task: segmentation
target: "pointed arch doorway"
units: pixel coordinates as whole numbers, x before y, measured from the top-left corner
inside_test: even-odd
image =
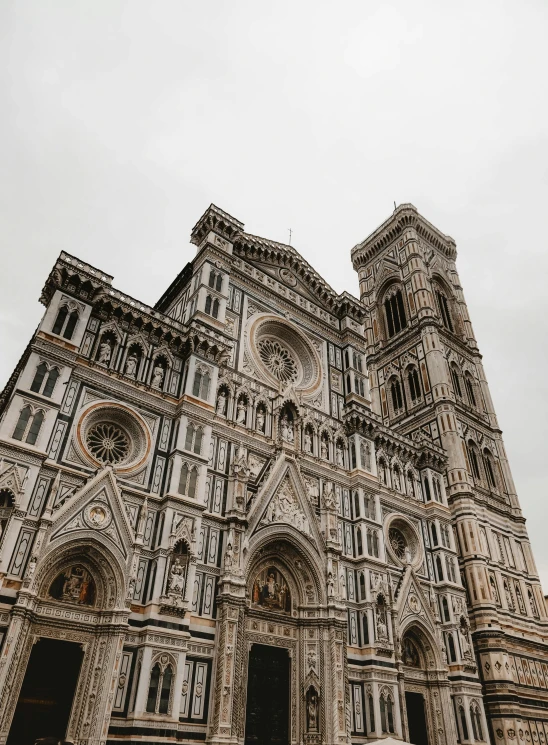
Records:
[[[249,654],[245,738],[245,745],[289,745],[290,685],[290,659],[287,648],[283,648],[260,644],[252,644]]]
[[[7,745],[33,745],[38,738],[51,737],[61,740],[65,738],[83,657],[83,651],[80,644],[51,638],[38,638],[33,646],[23,681],[9,735]]]
[[[407,631],[402,639],[402,659],[404,678],[405,699],[408,740],[413,745],[430,745],[429,730],[428,708],[430,697],[429,683],[427,672],[427,652],[429,645],[424,641],[423,636],[417,628],[412,628]]]

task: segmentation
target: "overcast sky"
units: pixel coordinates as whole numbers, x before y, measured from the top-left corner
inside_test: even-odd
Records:
[[[293,0],[289,2],[128,1],[4,0],[0,3],[0,164],[0,231],[4,272],[0,276],[0,386],[8,378],[41,317],[40,290],[60,250],[67,251],[115,276],[116,287],[152,305],[195,252],[188,239],[192,226],[212,201],[245,223],[247,231],[286,243],[291,227],[294,245],[337,291],[359,292],[350,262],[350,249],[393,212],[393,203],[413,202],[425,217],[457,240],[459,269],[544,586],[548,593],[548,520],[545,425],[548,413],[546,359],[547,314],[546,279],[548,264],[546,229],[548,130],[548,5],[545,0],[404,1],[400,2]]]

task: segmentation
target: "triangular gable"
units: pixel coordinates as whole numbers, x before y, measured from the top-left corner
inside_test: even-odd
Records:
[[[54,513],[48,541],[50,543],[59,538],[71,534],[75,535],[84,531],[88,534],[90,530],[96,531],[115,545],[126,561],[131,553],[135,538],[113,471],[107,466],[63,504],[61,508]]]
[[[14,464],[4,470],[0,475],[0,489],[7,489],[14,493],[16,503],[18,504],[20,495],[23,493],[22,481],[17,466]]]
[[[286,460],[283,452],[273,467],[269,477],[252,505],[249,515],[249,530],[252,535],[268,525],[290,525],[312,542],[318,552],[324,541],[319,530],[317,517],[308,499],[306,489],[297,467],[294,462]]]
[[[405,570],[396,594],[395,608],[397,615],[397,627],[400,628],[407,626],[409,621],[420,619],[429,629],[434,635],[436,632],[436,620],[431,608],[429,600],[425,595],[412,567],[408,565]]]
[[[249,264],[254,266],[260,271],[272,277],[282,284],[289,290],[299,294],[316,304],[322,305],[326,311],[333,313],[332,308],[322,304],[318,297],[308,288],[304,282],[282,264],[271,264],[245,259]]]

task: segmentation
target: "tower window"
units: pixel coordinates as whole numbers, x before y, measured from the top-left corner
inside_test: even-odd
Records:
[[[392,296],[386,299],[384,303],[387,326],[388,334],[390,338],[407,326],[407,322],[406,318],[401,290],[398,289]]]
[[[394,379],[391,384],[391,390],[392,402],[394,413],[399,412],[403,407],[403,400],[400,382],[398,379]]]
[[[79,318],[78,312],[74,309],[69,315],[69,309],[66,305],[62,305],[59,310],[54,324],[52,329],[52,333],[62,336],[68,340],[72,338],[75,328]]]
[[[441,316],[443,324],[449,331],[453,332],[454,330],[449,310],[448,302],[446,296],[441,292],[437,289],[436,293],[438,304],[439,309]]]
[[[471,374],[466,372],[465,377],[465,384],[467,395],[469,402],[472,406],[476,407],[477,405],[476,399],[474,391],[474,385]]]
[[[454,364],[450,366],[450,370],[453,386],[454,391],[456,396],[462,399],[462,391],[460,381],[460,376],[459,372]]]
[[[26,405],[22,410],[13,434],[13,439],[21,441],[25,440],[26,444],[35,445],[42,425],[44,420],[44,412],[40,410],[33,414],[30,406]]]
[[[421,398],[421,393],[420,386],[419,377],[417,369],[414,367],[409,370],[408,375],[408,383],[410,396],[412,401],[414,402]]]
[[[475,445],[470,441],[468,448],[469,459],[473,477],[479,481],[481,478],[477,453]]]

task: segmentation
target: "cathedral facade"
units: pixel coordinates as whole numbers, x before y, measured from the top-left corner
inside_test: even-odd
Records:
[[[246,233],[243,224],[211,204],[191,232],[196,253],[153,308],[115,288],[112,276],[63,251],[46,281],[41,298],[45,313],[0,399],[0,744],[32,745],[37,737],[52,735],[82,744],[207,742],[216,745],[344,745],[391,737],[420,745],[548,743],[548,619],[543,595],[455,264],[456,245],[407,203],[350,252],[359,279],[360,299],[334,292],[294,248]]]

